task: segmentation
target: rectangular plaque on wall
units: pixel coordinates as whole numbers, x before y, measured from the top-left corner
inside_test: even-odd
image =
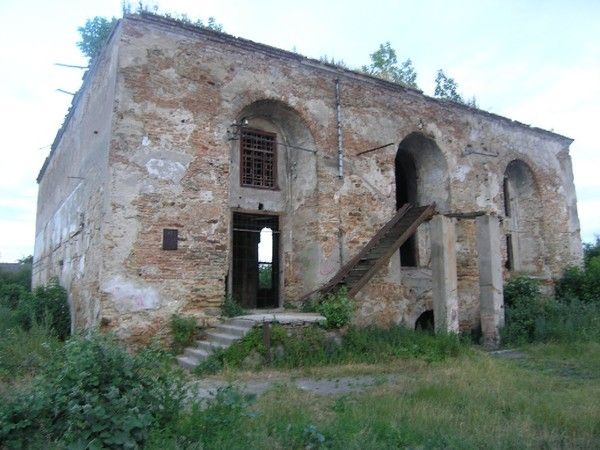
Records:
[[[178,229],[163,229],[163,250],[177,250],[178,246]]]

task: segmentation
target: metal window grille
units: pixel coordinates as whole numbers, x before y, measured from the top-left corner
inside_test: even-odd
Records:
[[[262,131],[249,129],[243,129],[241,132],[241,158],[240,181],[242,186],[269,189],[277,189],[276,135]]]

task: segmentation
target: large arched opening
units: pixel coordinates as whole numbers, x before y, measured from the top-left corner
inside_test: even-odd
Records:
[[[506,269],[520,273],[537,274],[543,270],[542,246],[543,210],[541,199],[534,175],[530,167],[524,161],[516,159],[508,164],[504,174],[503,185],[504,209],[506,220],[506,256],[505,265]]]
[[[396,208],[398,209],[407,202],[416,205],[423,205],[435,202],[439,211],[446,211],[449,205],[449,192],[447,163],[444,156],[434,140],[420,133],[414,132],[405,137],[399,144],[395,159],[396,199]],[[418,235],[413,235],[400,249],[401,266],[406,267],[415,267],[424,264],[426,259],[420,253],[419,240],[426,241],[428,236],[419,239]]]
[[[302,285],[308,280],[316,278],[316,274],[306,273],[306,277],[297,277],[284,283],[285,266],[281,262],[286,254],[300,255],[313,252],[313,240],[303,235],[306,227],[300,225],[310,221],[315,214],[302,204],[304,199],[313,194],[316,187],[316,161],[314,140],[305,122],[297,111],[279,100],[264,99],[249,104],[240,110],[230,130],[231,152],[229,205],[233,211],[230,274],[227,288],[236,301],[247,308],[273,308],[281,306],[281,294],[285,286],[285,297],[294,296],[293,290],[302,292],[314,288]],[[295,233],[283,233],[287,229]]]

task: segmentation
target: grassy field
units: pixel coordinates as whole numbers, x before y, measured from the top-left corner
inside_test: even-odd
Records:
[[[264,353],[260,329],[208,362],[208,366],[194,374],[182,375],[165,349],[148,349],[136,356],[131,354],[114,338],[92,334],[87,340],[77,336],[62,343],[47,325],[32,324],[25,332],[11,309],[0,308],[0,448],[106,448],[193,449],[321,449],[451,448],[464,449],[497,448],[600,448],[600,349],[597,305],[570,304],[549,311],[546,322],[528,320],[528,315],[516,316],[515,324],[542,323],[545,334],[534,328],[533,338],[543,337],[543,341],[519,346],[515,352],[493,356],[457,336],[430,334],[401,329],[349,329],[340,345],[329,344],[326,331],[313,327],[291,336],[277,327],[272,327],[272,345],[283,350],[274,356],[271,366],[246,368],[244,360]],[[297,389],[291,381],[300,377],[329,378],[369,375],[376,380],[375,385],[354,393],[323,396]],[[189,386],[215,378],[234,384],[208,402],[190,401]],[[242,394],[234,385],[264,379],[277,380],[267,393],[253,399]]]
[[[208,378],[218,377],[234,384],[252,379],[278,379],[271,391],[250,401],[233,389],[205,409],[193,406],[166,428],[153,428],[144,447],[154,449],[186,449],[193,448],[296,449],[474,448],[600,448],[600,342],[581,342],[564,344],[530,344],[519,349],[522,355],[512,359],[495,357],[476,349],[439,361],[432,362],[422,358],[399,358],[381,363],[355,363],[257,371],[226,370]],[[381,377],[382,382],[361,392],[334,396],[315,395],[295,388],[288,381],[298,377],[326,377],[395,374],[391,377]]]
[[[384,365],[349,365],[334,367],[314,367],[309,371],[312,376],[395,373],[399,376],[363,392],[338,396],[320,396],[301,391],[282,382],[250,406],[233,422],[221,428],[217,420],[209,440],[204,442],[208,448],[320,448],[343,449],[420,448],[600,448],[600,343],[583,343],[566,345],[550,344],[531,345],[522,349],[525,356],[513,359],[497,358],[478,351],[440,362],[428,363],[424,361],[400,360]],[[172,431],[179,436],[168,439],[163,432],[149,447],[154,448],[187,448],[185,444],[194,442],[194,432],[185,427]],[[263,372],[262,377],[305,376],[307,371]],[[258,375],[237,373],[237,378],[254,377]]]
[[[247,371],[241,368],[224,367],[215,375],[189,378],[199,380],[218,378],[234,384],[251,380],[278,379],[270,391],[254,400],[246,398],[234,389],[227,390],[220,398],[204,407],[196,404],[168,422],[166,427],[152,427],[143,446],[152,449],[230,448],[257,449],[291,449],[480,448],[600,448],[600,343],[593,341],[529,344],[519,348],[512,358],[493,356],[465,343],[453,344],[449,337],[438,337],[394,331],[378,343],[379,332],[367,331],[363,339],[354,338],[352,347],[333,355],[339,363],[327,364],[320,357],[306,365],[297,364],[306,351],[301,349],[292,360],[284,359],[280,368]],[[43,328],[35,327],[27,333],[5,329],[0,338],[0,397],[10,396],[15,385],[27,386],[38,369],[46,364],[60,348],[58,342],[48,338]],[[299,377],[330,378],[362,375],[381,376],[381,382],[358,393],[322,396],[299,390],[289,381]],[[367,337],[372,342],[369,357],[358,351]],[[395,343],[396,337],[402,337],[402,345]],[[64,441],[54,443],[60,449]],[[38,442],[48,442],[41,435]]]

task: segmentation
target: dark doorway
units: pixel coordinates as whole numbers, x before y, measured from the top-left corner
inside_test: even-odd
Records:
[[[278,307],[279,289],[279,221],[277,216],[249,214],[234,212],[233,217],[233,256],[232,289],[233,297],[243,308],[269,308]]]
[[[396,196],[396,209],[398,209],[406,203],[410,203],[416,206],[417,198],[417,178],[415,164],[413,158],[407,151],[400,147],[396,155],[395,162]],[[400,248],[400,252],[401,266],[410,267],[417,267],[417,248],[415,235],[412,235]]]
[[[427,310],[421,314],[417,320],[415,324],[415,330],[420,330],[434,333],[434,315],[433,310]]]

